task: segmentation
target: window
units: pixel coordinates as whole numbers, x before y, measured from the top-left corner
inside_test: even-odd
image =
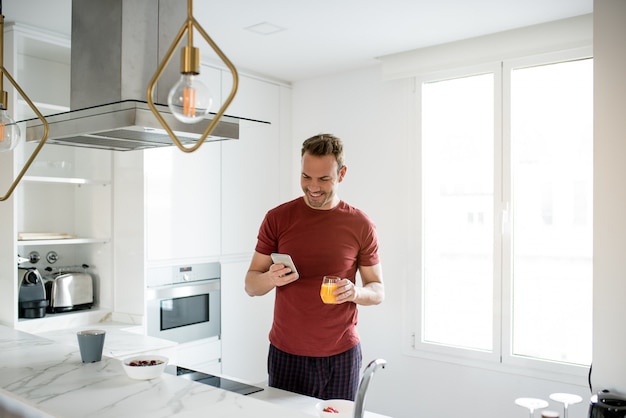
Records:
[[[585,59],[511,70],[511,197],[512,255],[510,277],[512,284],[512,354],[588,366],[591,362],[592,278],[592,160],[593,156],[592,109],[592,59]]]
[[[592,276],[592,58],[562,57],[548,59],[544,56],[542,60],[530,59],[419,79],[419,153],[421,165],[418,184],[420,225],[419,264],[421,282],[416,292],[414,347],[418,350],[491,360],[504,363],[535,361],[548,368],[548,363],[569,366],[588,366],[591,360]]]
[[[492,350],[493,251],[494,107],[494,77],[492,73],[423,84],[422,138],[423,261],[424,314],[423,329],[423,341],[455,346],[486,350]]]

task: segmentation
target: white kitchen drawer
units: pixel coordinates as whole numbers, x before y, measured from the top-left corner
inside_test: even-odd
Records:
[[[214,373],[221,372],[221,340],[216,337],[191,342],[178,344],[176,352],[176,365],[209,373]],[[208,371],[207,369],[213,370]]]

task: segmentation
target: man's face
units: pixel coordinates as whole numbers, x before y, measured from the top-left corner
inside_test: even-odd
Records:
[[[338,170],[338,163],[333,155],[320,156],[316,156],[305,153],[302,158],[302,163],[301,186],[305,196],[305,202],[311,207],[315,209],[326,210],[333,208],[339,201],[336,191],[340,182],[343,180],[346,170],[345,166]]]

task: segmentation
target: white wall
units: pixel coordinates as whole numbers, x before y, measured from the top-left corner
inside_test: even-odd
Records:
[[[626,207],[626,188],[624,184],[626,177],[626,80],[624,76],[626,65],[626,50],[623,43],[626,38],[626,3],[622,0],[595,0],[594,5],[594,225],[594,304],[593,371],[592,380],[595,390],[608,389],[626,395],[626,339],[622,331],[626,310],[624,299],[626,292],[626,218],[624,214]]]
[[[363,70],[295,83],[293,87],[293,134],[294,148],[311,135],[321,132],[331,132],[343,138],[346,146],[347,177],[340,187],[339,197],[367,212],[376,223],[381,243],[381,252],[386,288],[386,301],[378,306],[360,308],[359,330],[361,334],[365,364],[376,357],[388,360],[387,368],[378,371],[368,392],[366,409],[398,418],[431,417],[527,417],[529,412],[513,403],[516,397],[536,397],[547,399],[549,394],[556,392],[578,393],[586,401],[571,407],[569,417],[576,418],[586,417],[590,392],[583,377],[573,385],[501,372],[408,356],[402,353],[402,322],[405,291],[408,281],[416,279],[416,273],[407,270],[407,242],[410,238],[405,230],[411,220],[407,190],[412,185],[408,173],[415,162],[411,160],[411,117],[408,113],[411,88],[410,82],[405,80],[382,81],[381,68],[377,66]]]

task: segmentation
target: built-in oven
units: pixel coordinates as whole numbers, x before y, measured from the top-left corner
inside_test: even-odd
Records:
[[[213,337],[221,335],[221,267],[219,262],[156,267],[148,269],[146,295],[146,331],[147,335],[181,343]]]

